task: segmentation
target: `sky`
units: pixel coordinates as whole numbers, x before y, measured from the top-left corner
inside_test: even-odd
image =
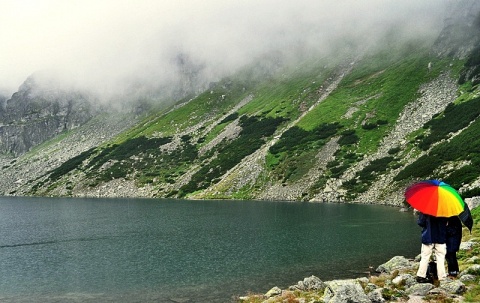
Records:
[[[32,73],[47,73],[58,84],[105,93],[120,90],[131,83],[167,83],[177,77],[173,59],[180,53],[187,54],[191,61],[203,66],[202,76],[214,80],[272,51],[293,52],[300,48],[322,52],[328,51],[336,40],[354,36],[359,43],[377,44],[392,25],[407,35],[427,35],[439,31],[445,12],[445,4],[451,0],[266,0],[0,0],[0,92],[11,95]]]

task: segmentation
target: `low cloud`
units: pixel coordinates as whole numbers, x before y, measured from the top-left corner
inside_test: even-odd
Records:
[[[133,87],[151,88],[173,84],[178,80],[180,69],[178,60],[187,60],[190,67],[198,67],[205,81],[214,81],[259,57],[274,51],[293,56],[300,52],[329,52],[339,39],[353,39],[358,46],[366,47],[379,44],[393,26],[401,37],[436,35],[440,31],[448,0],[366,0],[305,0],[289,1],[267,0],[254,1],[212,0],[137,0],[70,0],[2,0],[0,4],[0,37],[2,41],[2,49],[0,57],[0,90],[10,94],[16,91],[26,78],[36,72],[45,73],[59,85],[89,90],[102,96],[119,95],[124,91]]]

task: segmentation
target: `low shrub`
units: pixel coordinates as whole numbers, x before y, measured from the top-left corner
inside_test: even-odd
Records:
[[[96,148],[92,148],[88,150],[84,152],[83,152],[77,156],[70,159],[65,162],[57,168],[51,171],[50,170],[50,174],[49,178],[51,181],[55,181],[64,175],[75,169],[79,168],[80,165],[94,153],[95,149]]]
[[[342,136],[339,138],[338,143],[338,144],[342,146],[351,145],[358,143],[360,139],[356,134],[354,130],[353,130],[346,131],[342,132]]]

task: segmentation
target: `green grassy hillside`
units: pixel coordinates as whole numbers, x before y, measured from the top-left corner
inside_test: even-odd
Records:
[[[310,58],[304,61],[268,69],[272,62],[260,62],[210,86],[205,92],[189,100],[181,100],[171,108],[152,113],[139,124],[106,143],[65,162],[29,184],[28,195],[92,195],[113,182],[127,182],[142,190],[142,196],[157,197],[228,198],[353,201],[369,203],[400,204],[398,192],[413,180],[428,178],[442,178],[461,190],[465,197],[477,195],[479,190],[480,162],[478,140],[479,100],[477,86],[462,73],[474,60],[432,56],[428,47],[419,43],[411,43],[393,50],[381,51],[360,57],[332,57]],[[449,83],[449,100],[442,100],[444,108],[436,106],[438,88],[430,89],[440,78]],[[395,141],[387,142],[405,125],[417,123],[418,118],[404,113],[414,111],[417,103],[426,113],[421,116],[425,123],[403,131]],[[380,195],[368,195],[374,188],[381,188]]]

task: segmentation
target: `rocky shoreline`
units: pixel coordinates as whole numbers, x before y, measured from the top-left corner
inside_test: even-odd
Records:
[[[256,294],[238,297],[238,302],[260,302],[264,303],[283,302],[296,302],[353,303],[371,303],[404,302],[414,303],[427,302],[464,302],[463,294],[468,290],[470,284],[474,283],[480,275],[480,264],[476,264],[480,259],[477,255],[465,260],[464,268],[456,279],[448,278],[442,281],[434,281],[434,283],[418,283],[415,279],[415,274],[419,263],[420,257],[410,260],[402,256],[395,256],[387,262],[377,267],[373,273],[368,276],[355,279],[348,279],[324,281],[313,275],[285,289],[274,287],[263,294]],[[462,243],[461,250],[470,251],[479,246],[477,242],[473,239]]]
[[[310,276],[285,289],[274,287],[263,294],[252,294],[238,297],[236,302],[247,303],[273,303],[278,302],[321,303],[376,303],[399,302],[415,303],[430,302],[442,302],[446,303],[465,302],[464,294],[477,285],[480,278],[480,257],[477,253],[480,249],[480,242],[471,234],[464,233],[458,256],[461,271],[457,278],[448,278],[442,281],[437,280],[432,283],[419,283],[415,280],[420,258],[420,254],[414,259],[408,259],[403,256],[395,256],[388,261],[371,270],[370,274],[366,277],[325,281],[316,276]],[[464,199],[471,209],[477,208],[480,204],[480,197]],[[470,300],[466,302],[479,302]]]

